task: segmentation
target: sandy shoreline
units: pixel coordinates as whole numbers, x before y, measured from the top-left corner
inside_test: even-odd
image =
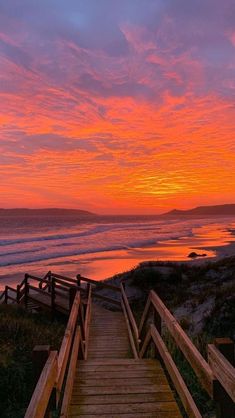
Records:
[[[94,271],[94,274],[84,274],[81,270],[82,265],[80,265],[78,261],[77,265],[68,264],[64,263],[63,268],[58,264],[58,268],[54,267],[52,270],[70,277],[74,277],[78,272],[84,275],[84,276],[100,280],[106,280],[111,283],[119,284],[117,277],[125,272],[137,267],[143,262],[147,263],[151,261],[156,262],[164,262],[168,261],[171,263],[186,263],[192,266],[203,264],[210,262],[215,262],[224,258],[235,255],[235,242],[230,242],[223,245],[213,246],[208,247],[204,246],[191,247],[193,252],[194,251],[199,254],[213,252],[217,255],[208,257],[198,257],[194,259],[189,259],[185,253],[185,259],[179,260],[173,260],[165,258],[157,258],[146,260],[128,258],[125,258],[122,253],[122,258],[111,258],[111,252],[108,259],[104,257],[94,262],[91,271]],[[21,266],[19,273],[0,274],[0,291],[4,289],[5,285],[16,286],[24,277],[24,273],[36,274],[40,276],[44,275],[52,267],[47,264],[45,266],[42,264],[38,272],[34,270],[34,264],[29,263],[26,270],[26,266]],[[95,273],[95,267],[99,268],[101,266],[104,272],[109,270],[105,266],[106,263],[114,264],[116,272],[107,277],[101,274],[97,279]],[[167,244],[166,249],[167,251]]]

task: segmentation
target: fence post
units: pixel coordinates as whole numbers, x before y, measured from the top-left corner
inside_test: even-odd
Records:
[[[26,272],[25,277],[25,293],[24,298],[25,306],[26,310],[28,306],[28,296],[29,292],[28,281],[28,275]]]
[[[76,277],[77,279],[77,286],[79,286],[80,288],[81,284],[81,275],[79,274],[78,273]]]
[[[54,314],[55,308],[55,300],[56,296],[55,289],[55,279],[53,276],[51,279],[51,308],[52,314]]]
[[[52,292],[51,291],[51,284],[52,278],[51,271],[49,271],[48,274],[47,278],[49,282],[48,287],[48,293]]]
[[[216,403],[216,418],[226,418],[235,416],[235,405],[233,401],[219,382],[215,380],[214,393],[214,399]],[[214,344],[227,360],[234,366],[235,364],[234,346],[234,342],[229,338],[215,338]]]
[[[8,286],[5,286],[5,292],[4,299],[4,303],[7,304],[8,302]]]
[[[35,387],[38,381],[42,371],[49,356],[50,352],[50,346],[48,345],[39,345],[34,347],[33,352],[33,367],[34,387]],[[45,418],[51,418],[52,414],[51,416],[52,410],[56,410],[56,390],[54,389],[51,396],[46,413],[44,417]]]

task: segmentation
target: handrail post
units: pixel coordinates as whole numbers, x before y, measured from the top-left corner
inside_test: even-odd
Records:
[[[48,280],[50,283],[48,285],[48,293],[52,292],[51,291],[51,285],[52,279],[52,275],[51,271],[48,271],[48,275],[47,276]]]
[[[28,299],[29,289],[28,284],[29,286],[28,281],[28,275],[26,272],[25,277],[25,290],[24,299],[25,307],[27,310],[28,303]]]
[[[6,305],[8,302],[8,286],[5,286],[5,294],[4,301]]]
[[[80,288],[81,284],[81,275],[79,274],[78,273],[76,277],[77,279],[77,286],[79,286]]]
[[[56,296],[55,291],[55,279],[53,276],[51,279],[51,308],[52,314],[54,314],[55,308],[55,300]]]
[[[214,384],[214,399],[216,403],[216,418],[226,418],[230,417],[235,416],[235,405],[233,401],[227,393],[221,384],[216,380]],[[229,338],[215,338],[214,344],[216,347],[230,363],[234,366],[235,364],[234,346],[234,342]]]

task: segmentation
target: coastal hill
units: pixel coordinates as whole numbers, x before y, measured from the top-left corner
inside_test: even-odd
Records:
[[[195,216],[235,216],[235,204],[225,204],[223,205],[205,206],[201,206],[188,210],[179,210],[175,209],[162,215],[162,216],[167,217],[174,217]]]
[[[83,210],[77,209],[72,209],[54,208],[36,209],[20,208],[16,208],[6,209],[0,208],[0,216],[50,216],[48,217],[54,216],[52,217],[61,216],[68,216],[89,217],[93,217],[97,216],[97,215],[91,212]]]
[[[134,217],[136,218],[141,217],[145,214],[139,215],[102,215],[79,209],[51,208],[34,209],[26,208],[0,208],[0,216],[45,216],[49,217],[58,216],[65,216],[97,218],[115,217],[126,219]],[[174,209],[168,212],[158,215],[148,215],[151,217],[175,217],[175,218],[179,217],[214,216],[235,216],[235,204],[222,204],[224,205],[203,206],[199,206],[195,208],[187,210],[182,210]]]

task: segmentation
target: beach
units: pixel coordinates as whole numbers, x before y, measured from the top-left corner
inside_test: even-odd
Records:
[[[3,289],[6,284],[15,285],[21,280],[26,272],[36,275],[42,276],[49,270],[73,277],[78,274],[98,280],[107,279],[116,274],[132,269],[142,262],[163,260],[176,261],[187,261],[191,263],[201,263],[209,259],[217,259],[235,254],[235,219],[231,217],[222,217],[190,219],[175,219],[165,220],[158,217],[132,217],[98,217],[92,220],[60,217],[56,218],[14,218],[7,222],[1,219],[0,246],[0,288]],[[191,260],[188,256],[192,251],[205,256]]]

